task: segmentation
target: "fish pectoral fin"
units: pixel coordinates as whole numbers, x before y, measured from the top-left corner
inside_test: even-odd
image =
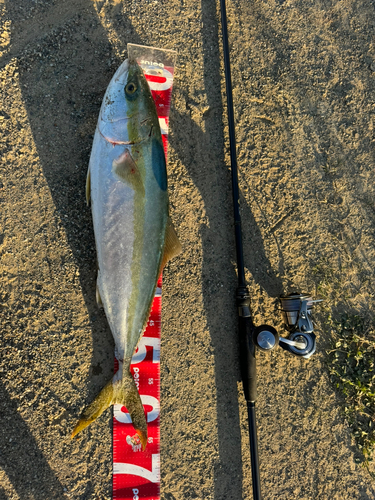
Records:
[[[116,380],[116,375],[102,390],[92,403],[87,406],[82,413],[80,419],[76,425],[71,435],[72,438],[98,418],[107,408],[116,403],[124,405],[127,409],[130,415],[133,424],[142,444],[142,449],[145,449],[147,442],[147,426],[146,419],[141,399],[132,376],[129,371],[123,374],[123,380]]]
[[[88,168],[86,180],[86,197],[87,205],[89,205],[90,201],[91,180],[90,168],[89,166]]]
[[[167,262],[182,252],[182,247],[177,235],[174,227],[170,217],[168,217],[165,240],[164,251],[162,262],[162,269],[166,264]]]
[[[112,165],[112,169],[116,177],[123,182],[131,187],[142,195],[145,196],[145,190],[141,175],[139,170],[129,150],[125,148],[125,151],[117,158],[113,161]]]

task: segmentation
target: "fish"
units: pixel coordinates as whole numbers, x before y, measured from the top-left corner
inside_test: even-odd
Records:
[[[168,189],[166,163],[160,127],[153,97],[142,70],[136,61],[129,58],[122,63],[112,78],[104,96],[93,141],[86,182],[86,197],[91,206],[97,256],[98,271],[96,289],[97,303],[102,305],[114,340],[119,361],[119,370],[98,395],[84,410],[72,433],[72,438],[95,420],[111,405],[118,403],[126,407],[144,450],[147,442],[147,424],[142,402],[130,370],[131,359],[147,324],[159,276],[166,263],[181,252],[182,248],[169,215]]]

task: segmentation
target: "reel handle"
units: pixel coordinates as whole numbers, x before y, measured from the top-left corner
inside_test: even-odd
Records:
[[[297,331],[290,334],[289,339],[280,338],[280,347],[296,356],[302,357],[308,359],[315,353],[316,347],[316,337],[314,333],[310,332],[309,333]]]
[[[314,333],[310,332],[304,332],[296,331],[290,334],[289,338],[279,337],[276,329],[268,325],[262,325],[253,329],[253,344],[257,346],[262,351],[270,351],[278,346],[294,355],[308,359],[315,353],[316,347],[316,338]]]

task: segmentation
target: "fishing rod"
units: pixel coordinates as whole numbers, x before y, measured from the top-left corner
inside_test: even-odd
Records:
[[[307,359],[315,353],[316,343],[311,314],[312,308],[315,302],[320,302],[304,294],[294,293],[280,296],[281,310],[289,337],[285,338],[278,335],[276,329],[268,325],[255,326],[252,320],[250,304],[250,295],[245,278],[245,273],[239,200],[238,174],[233,103],[228,36],[225,0],[220,0],[223,47],[229,133],[232,189],[238,280],[236,292],[236,301],[239,324],[240,369],[243,388],[247,405],[248,415],[253,496],[254,500],[261,500],[261,495],[256,417],[255,405],[257,397],[256,348],[262,351],[270,351],[278,345],[292,354]]]
[[[239,323],[240,366],[243,388],[247,405],[250,443],[250,451],[253,493],[254,500],[261,500],[259,464],[255,404],[257,397],[257,387],[255,345],[253,338],[255,327],[252,320],[250,308],[250,295],[246,284],[245,275],[243,250],[241,220],[239,202],[238,170],[237,163],[234,117],[229,48],[225,0],[220,0],[225,77],[226,86],[230,149],[231,172],[236,250],[237,258],[238,284],[236,292],[236,304],[238,309]]]

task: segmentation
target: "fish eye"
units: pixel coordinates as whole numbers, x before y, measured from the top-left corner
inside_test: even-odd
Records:
[[[136,83],[132,82],[130,82],[126,85],[125,90],[126,94],[130,96],[134,95],[137,89],[137,87]]]

